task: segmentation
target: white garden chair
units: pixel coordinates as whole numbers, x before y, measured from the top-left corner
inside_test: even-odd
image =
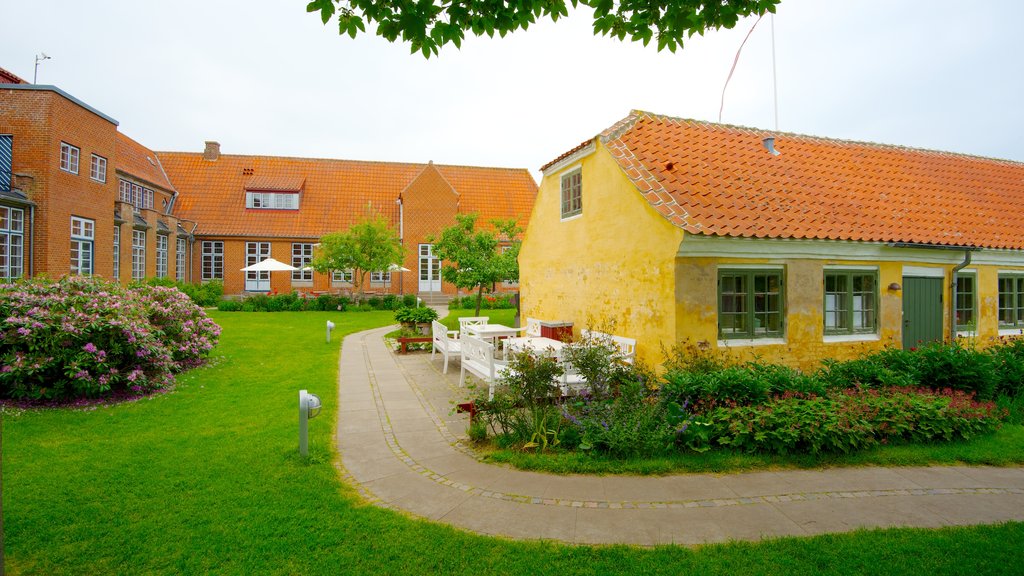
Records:
[[[461,358],[461,344],[458,331],[449,331],[445,325],[435,320],[432,323],[432,343],[431,360],[433,360],[435,353],[440,351],[444,357],[444,362],[443,373],[446,375],[450,356],[454,356],[457,358]]]

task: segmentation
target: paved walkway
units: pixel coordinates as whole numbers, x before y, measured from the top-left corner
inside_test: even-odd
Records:
[[[479,533],[522,539],[547,539],[580,544],[692,544],[849,531],[858,528],[904,526],[931,527],[1024,520],[1024,468],[960,467],[890,468],[882,467],[723,474],[688,474],[656,477],[590,476],[561,476],[523,471],[479,462],[465,442],[466,415],[454,413],[454,403],[466,393],[458,388],[459,364],[453,360],[446,376],[440,373],[444,358],[418,353],[399,356],[386,349],[382,337],[390,328],[353,334],[344,340],[340,362],[338,443],[343,465],[351,481],[365,497],[376,504]]]

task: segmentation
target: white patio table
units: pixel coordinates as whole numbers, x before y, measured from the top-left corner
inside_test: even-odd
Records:
[[[520,328],[515,328],[498,324],[487,324],[483,325],[469,325],[465,327],[465,331],[471,335],[483,339],[492,340],[496,338],[513,337],[517,335],[521,330]]]
[[[504,353],[506,358],[510,352],[527,351],[541,353],[550,352],[557,359],[561,357],[562,351],[567,344],[559,340],[545,337],[521,337],[519,338],[511,338],[505,341]]]

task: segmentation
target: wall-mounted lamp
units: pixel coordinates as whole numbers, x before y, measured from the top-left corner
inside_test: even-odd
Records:
[[[893,291],[897,291],[901,290],[901,286],[899,283],[893,282],[888,286],[888,290]]]
[[[768,150],[771,155],[775,156],[779,156],[780,152],[775,149],[775,137],[770,136],[763,139],[763,145],[767,151]]]

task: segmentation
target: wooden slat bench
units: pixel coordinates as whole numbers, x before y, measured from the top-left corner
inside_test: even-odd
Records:
[[[400,345],[399,353],[404,354],[408,352],[407,347],[408,343],[427,343],[432,342],[432,336],[423,336],[419,337],[401,337],[396,340]]]

